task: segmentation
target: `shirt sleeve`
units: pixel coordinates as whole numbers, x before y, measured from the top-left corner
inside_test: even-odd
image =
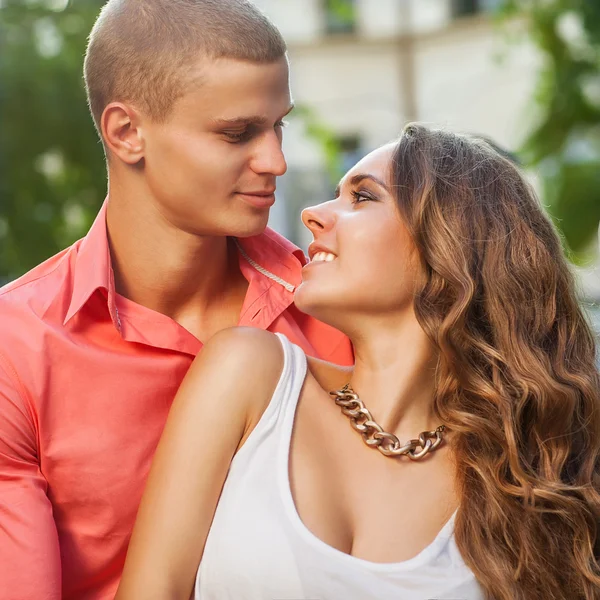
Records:
[[[0,356],[0,600],[61,600],[61,570],[58,538],[52,512],[52,507],[47,495],[47,484],[40,470],[38,452],[36,420],[31,405],[25,401],[26,395],[13,368],[5,357]]]

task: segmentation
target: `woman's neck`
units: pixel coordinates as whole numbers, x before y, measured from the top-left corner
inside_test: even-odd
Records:
[[[440,424],[433,411],[437,360],[437,354],[431,342],[414,318],[403,319],[392,325],[388,321],[368,328],[359,337],[353,338],[356,362],[350,384],[372,414],[374,419],[385,431],[396,434],[400,440],[414,438],[422,431],[435,429]]]

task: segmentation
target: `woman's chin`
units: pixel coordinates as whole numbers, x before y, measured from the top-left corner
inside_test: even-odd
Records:
[[[330,321],[337,320],[335,316],[339,316],[340,308],[335,298],[325,293],[322,285],[316,285],[312,282],[303,282],[298,287],[295,292],[294,301],[295,306],[302,312],[327,324],[333,325]]]
[[[302,312],[308,314],[312,316],[310,311],[311,307],[311,297],[310,291],[307,291],[307,284],[303,281],[296,289],[294,293],[294,303],[296,307]]]
[[[294,303],[297,308],[304,313],[314,317],[319,318],[316,313],[320,313],[327,310],[327,303],[323,297],[322,290],[319,290],[319,286],[316,286],[311,282],[302,281],[296,290],[294,296]]]

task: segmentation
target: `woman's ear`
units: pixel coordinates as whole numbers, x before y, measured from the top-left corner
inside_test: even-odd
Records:
[[[106,106],[101,117],[101,129],[107,152],[118,157],[127,164],[132,165],[139,163],[144,157],[144,142],[140,127],[140,118],[138,112],[131,106],[118,102],[113,102]]]

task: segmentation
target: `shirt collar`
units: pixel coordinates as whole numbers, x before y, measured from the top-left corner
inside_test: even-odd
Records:
[[[306,263],[306,258],[302,250],[285,238],[268,227],[262,234],[247,238],[237,238],[237,244],[243,259],[249,262],[256,272],[280,284],[288,292],[292,294],[301,281],[301,269]]]
[[[81,242],[78,249],[74,270],[73,285],[70,303],[64,322],[65,325],[73,316],[79,312],[96,290],[101,289],[107,290],[108,306],[111,317],[116,327],[120,329],[118,315],[115,305],[114,276],[111,263],[106,224],[107,201],[105,201],[88,233]]]
[[[79,312],[96,290],[101,289],[106,291],[108,308],[115,327],[120,331],[120,323],[115,301],[114,275],[111,262],[106,223],[107,201],[105,201],[88,233],[80,243],[75,264],[72,292],[69,307],[64,321],[65,325],[73,316]],[[303,251],[285,238],[268,227],[264,232],[256,236],[237,239],[241,255],[250,263],[257,276],[262,275],[280,284],[291,296],[301,280],[301,269],[307,263]]]

